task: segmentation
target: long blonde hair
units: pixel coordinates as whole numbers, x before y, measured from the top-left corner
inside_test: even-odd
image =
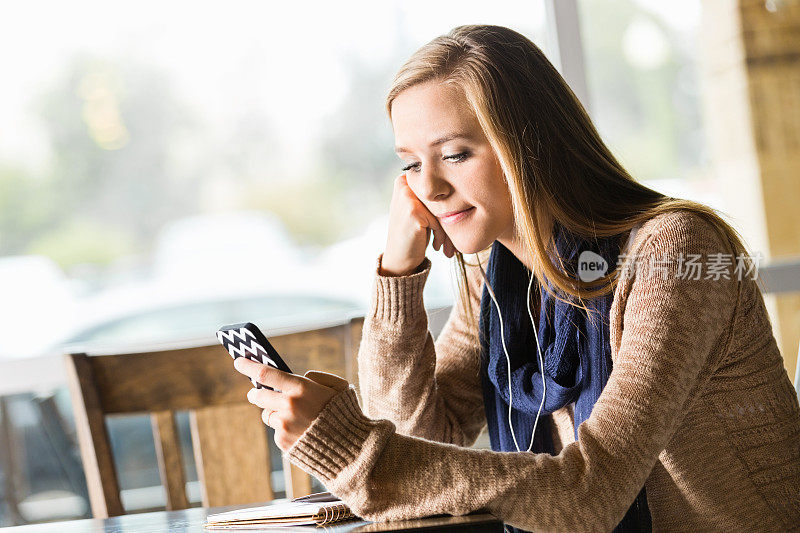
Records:
[[[462,90],[499,160],[510,190],[517,236],[523,242],[539,286],[562,300],[542,279],[548,279],[557,290],[578,299],[591,298],[612,292],[618,280],[618,271],[613,271],[592,282],[586,282],[569,276],[559,265],[564,266],[554,247],[553,229],[556,222],[572,233],[587,239],[627,234],[636,225],[662,213],[678,210],[689,210],[702,216],[728,241],[736,254],[747,254],[741,236],[710,207],[696,202],[666,196],[635,181],[616,159],[600,137],[585,109],[558,72],[534,43],[520,33],[506,27],[491,25],[461,25],[423,45],[401,66],[392,83],[385,103],[390,120],[392,103],[396,96],[409,87],[432,80],[445,84],[453,84]],[[464,256],[456,251],[457,277],[466,316],[473,318]],[[586,305],[567,299],[571,303],[586,310]]]

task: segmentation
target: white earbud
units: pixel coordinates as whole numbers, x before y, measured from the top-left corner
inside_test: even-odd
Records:
[[[507,362],[509,393],[509,399],[508,420],[515,446],[518,452],[520,451],[515,434],[511,418],[513,399],[511,384],[511,367],[510,358],[505,344],[503,320],[499,305],[492,289],[489,283],[479,258],[478,254],[475,254],[478,261],[478,265],[491,298],[496,306],[500,322],[500,332],[502,345],[506,356]],[[533,317],[530,305],[532,281],[534,276],[531,272],[527,295],[527,307],[529,316],[532,324],[537,347],[539,363],[540,373],[542,377],[543,389],[542,400],[536,415],[530,442],[527,452],[532,449],[535,433],[541,411],[545,402],[546,394],[546,381],[544,375],[544,369],[543,358],[538,338],[537,325]]]

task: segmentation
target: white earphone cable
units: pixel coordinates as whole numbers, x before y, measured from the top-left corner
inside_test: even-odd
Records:
[[[509,393],[508,421],[511,432],[517,451],[521,451],[518,444],[511,419],[511,415],[513,402],[513,397],[511,385],[511,367],[510,358],[505,344],[504,327],[501,311],[493,290],[489,283],[479,257],[478,254],[475,254],[478,261],[478,265],[490,296],[493,301],[498,312],[500,323],[500,329],[501,341],[507,362]],[[533,317],[530,305],[531,290],[533,278],[533,274],[531,273],[527,294],[527,307],[529,316],[532,324],[537,347],[540,373],[542,377],[543,389],[542,399],[536,415],[529,446],[526,451],[531,451],[538,422],[539,417],[544,405],[546,396],[546,381],[544,375],[544,368],[543,359],[539,342],[536,322]]]

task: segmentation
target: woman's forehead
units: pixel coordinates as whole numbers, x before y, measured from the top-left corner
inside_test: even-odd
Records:
[[[412,87],[398,94],[392,105],[392,125],[394,130],[397,152],[410,148],[418,148],[434,146],[455,138],[461,137],[474,140],[480,137],[479,123],[467,101],[459,90],[453,90],[451,85],[427,83]]]
[[[430,81],[412,86],[400,92],[394,99],[392,103],[392,117],[399,113],[406,115],[416,113],[422,113],[435,112],[440,114],[463,115],[473,115],[472,110],[461,88],[456,85]]]

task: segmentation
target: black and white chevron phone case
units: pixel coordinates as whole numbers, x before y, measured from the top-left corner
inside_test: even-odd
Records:
[[[270,365],[288,373],[292,373],[288,366],[282,359],[274,348],[255,324],[249,322],[223,326],[215,333],[220,342],[234,359],[243,356],[258,363]],[[260,389],[264,388],[274,390],[273,388],[257,382],[251,379],[253,386]]]

